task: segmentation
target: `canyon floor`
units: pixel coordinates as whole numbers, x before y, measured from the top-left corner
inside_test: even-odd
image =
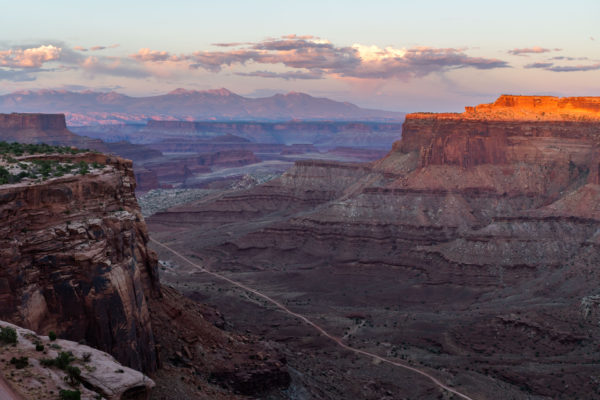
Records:
[[[515,342],[513,348],[489,348],[482,343],[481,348],[471,349],[471,343],[483,327],[472,323],[480,319],[484,326],[487,320],[485,308],[503,309],[512,301],[503,302],[502,295],[491,306],[488,300],[492,294],[483,295],[448,283],[433,287],[425,283],[420,271],[380,264],[336,263],[326,259],[308,264],[278,256],[272,258],[265,254],[262,263],[250,264],[244,259],[223,251],[223,245],[289,217],[272,214],[262,218],[210,227],[185,225],[175,226],[149,222],[151,237],[177,249],[195,262],[226,275],[276,299],[294,311],[307,317],[350,346],[395,360],[408,362],[428,372],[447,385],[464,389],[473,399],[546,399],[550,397],[527,395],[513,385],[483,373],[490,367],[497,374],[509,373],[516,364],[543,379],[545,374],[560,376],[564,366],[549,359],[539,360],[532,354],[519,354],[521,345]],[[299,399],[416,399],[453,398],[428,380],[412,372],[389,366],[367,357],[357,355],[343,349],[308,325],[282,312],[263,300],[229,284],[199,271],[164,249],[154,245],[161,261],[160,273],[162,282],[173,286],[193,300],[216,307],[226,318],[230,330],[247,332],[280,344],[285,352],[292,381],[290,388],[281,394],[282,398]],[[449,352],[444,351],[449,342],[456,347]],[[592,365],[580,371],[592,372]],[[464,337],[453,337],[458,330]]]

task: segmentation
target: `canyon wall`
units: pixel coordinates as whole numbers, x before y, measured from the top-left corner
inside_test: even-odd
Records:
[[[3,266],[0,272],[0,318],[41,333],[56,332],[60,337],[76,340],[84,340],[87,344],[112,354],[121,362],[138,370],[152,371],[158,366],[148,306],[148,298],[160,296],[156,255],[146,247],[148,233],[134,195],[135,183],[131,161],[99,154],[85,153],[71,156],[59,155],[24,156],[20,160],[47,159],[76,163],[80,161],[101,163],[104,167],[94,169],[87,175],[67,175],[42,181],[25,180],[20,183],[0,186],[0,213],[3,223],[0,229],[0,257]]]

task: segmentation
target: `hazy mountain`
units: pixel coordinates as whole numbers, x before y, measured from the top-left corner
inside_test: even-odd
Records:
[[[65,113],[69,125],[85,125],[145,122],[150,119],[183,120],[251,120],[284,121],[295,119],[302,120],[352,120],[375,121],[398,121],[403,119],[404,113],[365,109],[347,102],[339,102],[324,98],[318,98],[302,93],[293,92],[261,98],[250,98],[241,96],[224,89],[202,91],[178,89],[163,95],[144,97],[132,97],[114,92],[103,93],[90,91],[76,92],[58,90],[20,91],[0,96],[0,112]]]

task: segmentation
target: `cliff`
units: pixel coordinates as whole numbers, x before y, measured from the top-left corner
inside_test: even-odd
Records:
[[[9,114],[0,114],[0,140],[12,142],[13,141],[23,143],[43,143],[55,145],[62,145],[73,146],[81,148],[91,148],[101,151],[105,151],[106,147],[100,140],[79,136],[69,131],[67,128],[64,114],[13,113]]]
[[[85,341],[92,346],[112,354],[122,363],[138,370],[151,371],[158,367],[147,302],[148,298],[160,295],[158,280],[156,255],[146,247],[148,233],[134,195],[135,183],[131,161],[93,153],[72,155],[26,155],[17,158],[20,163],[31,163],[35,160],[51,160],[59,164],[96,163],[89,173],[82,175],[67,172],[64,176],[22,180],[18,183],[0,186],[0,213],[3,223],[0,229],[0,257],[3,267],[0,271],[0,318],[38,332],[46,333],[53,330],[62,338]]]
[[[599,98],[564,98],[503,96],[493,104],[473,107],[460,114],[409,114],[405,120],[402,138],[383,159],[363,164],[302,161],[278,179],[253,188],[177,207],[149,218],[150,229],[169,241],[175,235],[180,246],[201,259],[212,262],[208,267],[224,269],[283,299],[294,309],[327,321],[329,330],[344,333],[345,342],[401,361],[407,359],[438,371],[451,370],[455,387],[475,398],[594,398],[598,386],[589,363],[600,344],[598,288],[600,253],[598,204],[600,200],[600,121]],[[364,365],[355,375],[341,359],[328,372],[328,382],[345,379],[334,388],[338,397],[363,399],[370,375],[382,380],[376,385],[393,393],[409,393],[415,382],[398,373],[384,378],[376,366]],[[321,371],[313,366],[329,361],[326,356],[302,365],[302,358],[292,356],[290,363],[302,366],[308,388]],[[301,340],[286,339],[293,353],[307,347]],[[349,314],[364,315],[364,323],[349,323],[340,317]],[[382,389],[371,396],[382,399],[387,393]],[[210,300],[226,308],[226,303],[213,296]],[[272,324],[282,323],[283,319],[271,318]],[[430,393],[410,398],[432,398]]]

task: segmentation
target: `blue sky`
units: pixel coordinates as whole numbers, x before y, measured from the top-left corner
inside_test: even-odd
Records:
[[[0,18],[0,94],[21,89],[51,88],[113,90],[133,95],[161,93],[180,87],[197,90],[224,87],[241,94],[257,96],[278,92],[299,91],[353,102],[363,106],[396,110],[458,110],[464,105],[490,101],[500,93],[575,95],[600,95],[600,2],[596,0],[487,2],[481,1],[261,1],[109,1],[100,2],[62,1],[24,1],[12,4]],[[238,44],[214,47],[213,43]]]

